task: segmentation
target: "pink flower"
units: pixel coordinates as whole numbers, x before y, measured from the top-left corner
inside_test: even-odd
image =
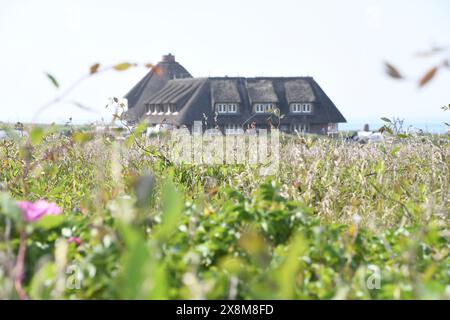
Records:
[[[68,239],[68,243],[75,243],[77,247],[81,245],[81,239],[78,237],[71,237]]]
[[[34,203],[29,201],[18,201],[18,206],[22,211],[24,221],[31,222],[36,221],[40,219],[46,215],[57,215],[62,212],[60,208],[54,203],[50,203],[44,200],[39,200]]]

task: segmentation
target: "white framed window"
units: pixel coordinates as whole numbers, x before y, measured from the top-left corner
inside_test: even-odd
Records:
[[[237,113],[237,104],[228,104],[228,112],[231,113]]]
[[[256,104],[255,107],[255,112],[258,113],[263,113],[265,112],[265,108],[264,104]]]
[[[243,130],[241,126],[237,124],[226,124],[224,128],[225,128],[225,134],[228,135],[239,134],[243,132]]]
[[[302,112],[302,105],[299,103],[292,103],[291,106],[291,112],[295,113],[299,113]]]
[[[302,111],[305,113],[311,113],[312,108],[310,103],[305,103],[304,102]]]
[[[236,103],[220,103],[216,104],[216,109],[217,113],[221,114],[230,113],[237,113],[238,109],[238,104]]]
[[[175,112],[176,110],[176,109],[175,105],[171,104],[168,106],[168,113],[171,114]]]
[[[301,133],[309,132],[310,129],[309,124],[301,123],[295,123],[291,125],[291,130],[294,131]]]
[[[312,111],[312,104],[310,103],[291,103],[291,112],[294,113],[311,113]]]
[[[258,103],[254,105],[255,114],[256,113],[268,113],[275,109],[275,104],[271,103]]]
[[[220,113],[226,113],[227,111],[227,105],[225,104],[217,104],[217,112]]]
[[[327,129],[328,133],[337,133],[338,131],[338,123],[329,123]]]

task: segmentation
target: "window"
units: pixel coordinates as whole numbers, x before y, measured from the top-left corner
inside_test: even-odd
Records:
[[[291,106],[291,112],[295,113],[299,113],[302,112],[302,105],[298,103],[292,103]]]
[[[303,105],[303,112],[306,113],[311,113],[311,105],[310,103],[306,103],[304,104]]]
[[[338,131],[338,123],[329,123],[328,126],[328,133],[337,133]]]
[[[236,113],[237,111],[237,105],[235,104],[228,104],[228,112],[231,113]]]
[[[176,109],[176,106],[174,104],[170,104],[168,110],[169,113],[175,113]]]
[[[225,113],[227,112],[227,108],[226,104],[217,104],[217,112],[220,113]]]
[[[267,113],[272,111],[275,107],[276,106],[272,103],[257,103],[259,104],[255,104],[254,107],[255,113]]]
[[[217,103],[216,106],[217,113],[221,114],[228,113],[237,113],[238,108],[238,104],[234,103]]]
[[[258,113],[264,113],[265,111],[264,105],[262,104],[256,104],[255,107],[255,112]]]
[[[295,132],[295,131],[300,133],[305,132],[309,132],[309,124],[295,123],[291,125],[291,130]]]
[[[238,134],[243,132],[242,127],[236,124],[226,124],[225,127],[225,134],[228,135]]]
[[[311,113],[312,111],[312,104],[310,103],[291,103],[291,112],[294,113]]]

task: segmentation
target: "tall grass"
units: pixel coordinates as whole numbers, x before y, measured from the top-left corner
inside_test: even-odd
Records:
[[[163,150],[156,147],[155,143],[133,135],[122,142],[113,134],[74,130],[64,133],[50,129],[32,129],[30,139],[18,138],[0,141],[0,298],[18,298],[13,279],[20,279],[28,298],[108,299],[113,298],[251,298],[449,298],[450,271],[448,218],[449,198],[449,141],[446,137],[423,135],[400,138],[393,136],[388,142],[380,144],[359,144],[319,137],[301,136],[283,137],[280,168],[276,174],[266,177],[259,176],[259,165],[175,165],[167,161]],[[23,223],[15,203],[23,199],[31,201],[43,199],[57,203],[64,211],[63,218],[47,218],[35,223]],[[24,275],[16,276],[20,233],[25,231],[27,235]],[[72,237],[80,238],[81,244],[66,241]]]

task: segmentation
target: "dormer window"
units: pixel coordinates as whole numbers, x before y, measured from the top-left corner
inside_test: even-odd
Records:
[[[228,104],[228,112],[231,113],[236,113],[237,111],[237,104],[231,103],[232,104]]]
[[[312,104],[310,103],[291,103],[291,112],[294,113],[311,113],[312,111]]]
[[[294,113],[298,113],[302,112],[302,104],[298,103],[292,103],[291,106],[291,111]]]
[[[303,107],[302,111],[304,112],[302,113],[311,113],[312,108],[310,103],[304,103],[302,107]]]
[[[236,103],[219,103],[217,104],[216,105],[216,109],[217,113],[222,114],[237,113],[238,111],[238,104]]]
[[[171,104],[165,104],[164,107],[164,113],[168,115],[174,113],[175,111],[175,105]]]
[[[275,105],[272,103],[258,103],[254,105],[254,109],[255,113],[268,113],[272,110],[274,109]]]
[[[176,105],[172,104],[149,104],[151,105],[146,105],[146,114],[149,115],[151,114],[156,115],[160,115],[164,114],[168,115],[177,113],[176,112]]]
[[[227,111],[227,109],[226,104],[217,104],[217,111],[219,114],[224,113],[228,112]]]

